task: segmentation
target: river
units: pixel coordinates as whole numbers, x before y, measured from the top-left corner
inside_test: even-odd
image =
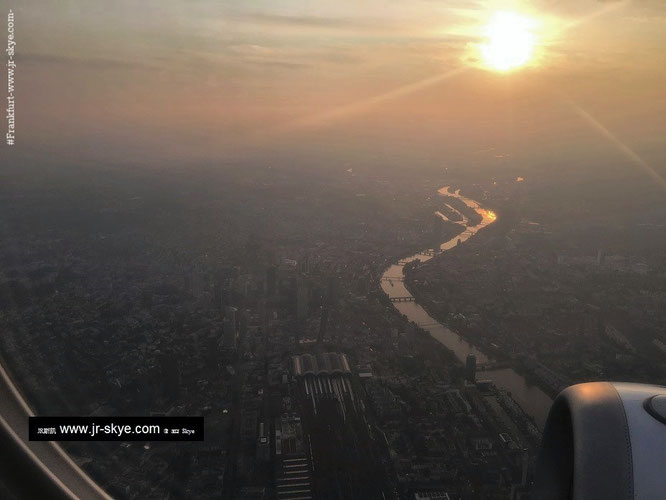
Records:
[[[510,368],[477,372],[477,378],[492,380],[497,387],[511,393],[513,399],[522,407],[525,412],[534,418],[539,428],[543,428],[552,400],[543,391]],[[469,354],[475,354],[478,366],[493,360],[490,357],[444,325],[438,322],[427,313],[423,307],[416,302],[393,302],[394,307],[411,321],[415,322],[455,354],[463,364]],[[482,221],[474,226],[467,226],[463,232],[440,245],[440,251],[446,251],[457,245],[462,243],[496,220],[496,215],[491,211],[484,209],[475,201],[461,195],[459,190],[454,192],[446,185],[437,192],[441,196],[451,196],[457,198],[473,209],[482,217]],[[405,264],[418,259],[423,262],[432,258],[432,253],[422,250],[429,253],[418,253],[403,259],[387,268],[382,276],[381,285],[384,292],[390,297],[413,297],[402,281]],[[455,221],[464,225],[468,222],[466,217],[459,213],[463,221]],[[447,219],[447,215],[437,212],[440,217]],[[449,205],[449,209],[455,211]]]

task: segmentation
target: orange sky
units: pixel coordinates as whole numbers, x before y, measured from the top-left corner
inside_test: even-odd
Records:
[[[323,162],[404,161],[414,165],[452,161],[492,165],[513,157],[516,162],[567,159],[569,154],[611,154],[611,142],[574,109],[583,109],[649,163],[663,164],[666,157],[666,16],[661,0],[622,2],[588,0],[490,1],[381,0],[291,1],[90,2],[82,0],[65,2],[27,0],[17,5],[17,135],[20,145],[54,158],[120,162],[196,161],[202,159],[256,159],[263,162],[282,155],[320,158]],[[504,74],[479,67],[478,46],[483,42],[483,27],[496,10],[508,10],[535,19],[537,45],[534,59],[526,67]]]

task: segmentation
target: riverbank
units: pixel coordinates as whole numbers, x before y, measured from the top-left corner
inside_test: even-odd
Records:
[[[483,339],[474,338],[454,327],[449,325],[446,318],[441,315],[429,300],[419,293],[417,286],[405,276],[405,288],[410,292],[425,311],[443,325],[444,325],[471,345],[485,353],[488,357],[491,364],[496,364],[500,365],[507,364],[530,383],[537,387],[552,399],[554,399],[564,387],[555,387],[547,383],[532,370],[528,365],[528,360],[524,360],[511,355],[491,344]],[[480,374],[486,371],[480,370]]]
[[[407,287],[404,281],[404,268],[406,264],[419,260],[424,263],[435,255],[422,250],[423,253],[417,253],[396,262],[385,269],[380,282],[382,288],[388,299],[403,297],[414,297],[415,301],[409,302],[392,302],[392,306],[409,320],[415,323],[428,332],[434,338],[454,353],[459,361],[464,363],[468,355],[475,355],[478,364],[485,364],[490,358],[486,353],[446,326],[446,324],[429,314]],[[543,428],[548,410],[552,401],[550,397],[537,386],[533,385],[525,378],[511,368],[499,370],[483,372],[485,378],[491,379],[499,389],[509,392],[522,409],[536,421],[539,427]],[[496,215],[491,211],[481,208],[478,203],[461,195],[459,191],[452,193],[447,185],[437,192],[443,197],[456,197],[481,217],[481,222],[474,226],[465,226],[452,237],[440,245],[440,251],[443,252],[463,243],[482,229],[496,220]]]

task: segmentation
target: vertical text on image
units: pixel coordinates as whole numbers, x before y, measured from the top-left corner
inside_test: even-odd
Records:
[[[7,15],[7,46],[6,50],[7,56],[7,100],[6,117],[7,121],[6,144],[9,146],[13,146],[15,142],[15,86],[15,81],[16,63],[14,58],[16,50],[15,29],[15,16],[13,10],[10,9]]]

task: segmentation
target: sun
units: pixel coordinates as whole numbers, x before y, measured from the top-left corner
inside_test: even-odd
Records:
[[[496,12],[483,32],[487,41],[479,47],[486,67],[495,70],[505,72],[523,66],[529,62],[533,55],[536,39],[533,31],[536,24],[533,20],[512,12]]]

